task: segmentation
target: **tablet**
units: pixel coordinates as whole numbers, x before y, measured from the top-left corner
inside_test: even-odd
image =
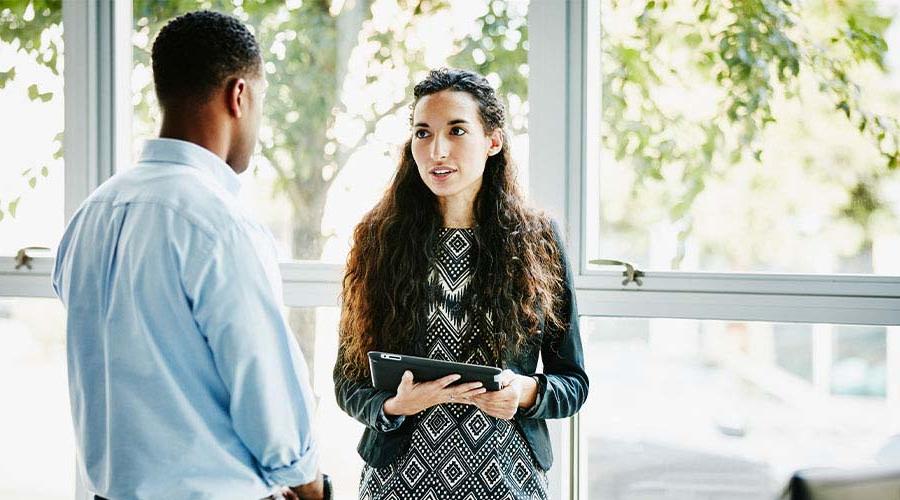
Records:
[[[370,351],[368,355],[373,386],[378,389],[396,392],[401,380],[404,371],[408,370],[412,372],[416,382],[432,381],[451,374],[458,374],[463,377],[455,384],[470,382],[482,382],[484,387],[489,391],[501,390],[500,379],[501,369],[496,367],[438,360],[427,358],[374,351]]]

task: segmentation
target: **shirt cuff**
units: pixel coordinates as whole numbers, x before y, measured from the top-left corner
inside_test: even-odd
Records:
[[[383,405],[377,419],[376,426],[378,431],[383,432],[390,432],[399,429],[405,420],[405,416],[401,415],[395,416],[389,416],[385,414]]]
[[[296,486],[311,483],[317,478],[318,469],[319,455],[317,446],[313,445],[307,449],[305,453],[290,464],[285,466],[273,469],[264,467],[260,467],[263,477],[269,486],[281,485],[282,486]]]

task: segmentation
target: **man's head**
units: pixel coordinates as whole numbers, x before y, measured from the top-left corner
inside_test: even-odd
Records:
[[[159,33],[152,47],[152,64],[156,93],[166,122],[177,129],[184,129],[191,122],[193,127],[207,129],[197,132],[197,136],[216,136],[214,142],[225,144],[222,148],[227,163],[238,173],[246,170],[257,139],[266,82],[263,74],[260,48],[255,38],[245,25],[233,17],[210,11],[196,11],[174,18]]]

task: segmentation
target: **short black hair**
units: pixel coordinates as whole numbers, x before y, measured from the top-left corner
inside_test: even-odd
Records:
[[[202,99],[210,96],[213,90],[229,78],[258,74],[262,63],[260,47],[255,37],[242,22],[231,16],[207,10],[188,13],[173,19],[160,30],[152,47],[152,65],[155,88],[158,99],[163,108],[174,102],[187,98]]]

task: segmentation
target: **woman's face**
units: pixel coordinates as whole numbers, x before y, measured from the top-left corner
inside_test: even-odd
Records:
[[[489,134],[484,129],[479,114],[478,104],[470,94],[460,91],[444,90],[421,98],[414,107],[413,120],[412,152],[420,177],[437,197],[473,200],[480,188],[487,157],[499,153],[502,147],[502,132],[498,129]]]

